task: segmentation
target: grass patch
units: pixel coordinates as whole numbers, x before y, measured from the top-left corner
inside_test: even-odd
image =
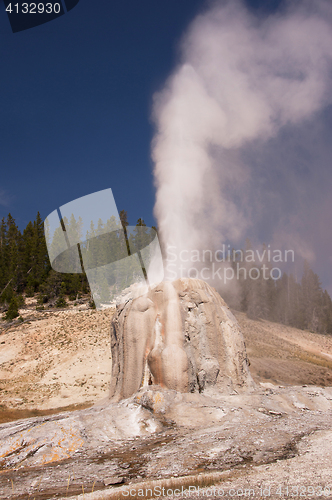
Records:
[[[306,352],[299,352],[301,353],[296,353],[295,358],[295,359],[299,359],[302,361],[327,368],[331,370],[332,370],[332,361],[327,360],[317,355]]]

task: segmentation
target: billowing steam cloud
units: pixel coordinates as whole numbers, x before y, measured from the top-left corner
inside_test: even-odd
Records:
[[[301,231],[297,234],[299,199],[304,203],[305,194],[298,179],[300,170],[285,169],[284,152],[279,149],[284,142],[287,151],[287,138],[297,130],[301,130],[303,143],[304,130],[332,100],[331,84],[332,52],[332,3],[328,1],[290,1],[282,11],[260,19],[248,11],[239,0],[216,1],[211,9],[196,17],[182,40],[180,63],[167,82],[163,90],[155,96],[153,114],[156,132],[152,147],[155,181],[157,189],[155,211],[163,245],[172,245],[172,254],[180,254],[181,250],[216,248],[225,241],[235,244],[251,233],[257,238],[261,237],[258,227],[273,226],[263,234],[271,239],[280,237],[280,245],[284,245],[287,231],[293,236],[287,243],[308,258],[312,253],[308,245],[301,244]],[[288,203],[289,198],[290,220],[285,221],[285,214],[280,205]],[[270,212],[278,215],[273,220],[265,215]],[[280,164],[274,156],[279,151]]]

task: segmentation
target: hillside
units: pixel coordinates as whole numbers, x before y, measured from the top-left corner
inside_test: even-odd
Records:
[[[264,320],[249,320],[245,314],[233,311],[239,323],[246,342],[247,352],[251,363],[250,370],[255,382],[270,382],[277,385],[307,385],[332,386],[332,335],[324,335],[298,329]]]
[[[0,421],[32,415],[27,410],[49,411],[53,409],[70,407],[72,409],[89,405],[107,396],[111,373],[111,364],[109,340],[110,321],[114,310],[97,311],[89,309],[87,305],[73,306],[65,310],[35,311],[35,299],[27,299],[27,306],[19,311],[25,321],[21,324],[15,323],[8,328],[3,321],[0,337],[0,379],[1,401]],[[255,382],[269,382],[276,385],[307,385],[332,386],[332,336],[308,332],[264,320],[256,321],[248,319],[244,313],[234,312],[240,324],[245,340],[250,363],[250,369]]]

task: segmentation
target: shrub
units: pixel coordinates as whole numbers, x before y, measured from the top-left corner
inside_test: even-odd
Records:
[[[18,307],[19,308],[23,307],[25,303],[25,299],[22,294],[21,294],[16,297],[17,301]]]
[[[7,320],[11,320],[19,316],[18,307],[18,302],[17,297],[13,296],[10,302],[8,310],[5,316],[6,321]]]
[[[62,296],[60,296],[57,300],[55,304],[55,307],[59,308],[63,308],[68,306],[68,305],[64,297]]]

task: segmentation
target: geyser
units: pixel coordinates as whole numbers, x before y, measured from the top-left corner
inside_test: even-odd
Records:
[[[322,185],[318,197],[311,198],[313,178],[319,177],[312,162],[316,154],[307,148],[314,142],[312,132],[317,126],[319,113],[332,103],[331,83],[332,79],[332,2],[327,0],[284,1],[282,8],[273,14],[257,16],[241,0],[214,0],[210,6],[194,19],[181,41],[178,63],[162,89],[154,95],[153,112],[155,131],[152,147],[156,193],[155,214],[158,224],[158,234],[166,251],[169,244],[178,258],[170,267],[169,279],[181,278],[180,264],[187,270],[192,267],[192,262],[181,259],[181,251],[200,251],[205,248],[216,249],[226,242],[234,246],[242,245],[246,237],[258,241],[275,239],[276,248],[292,248],[307,259],[311,234],[316,222],[309,229],[301,229],[304,209],[314,221],[323,216],[321,197]],[[294,138],[294,145],[288,149],[289,162],[280,154],[285,148],[282,132]],[[299,154],[297,143],[301,129],[307,123],[311,123],[307,137],[301,138],[301,149],[309,152]],[[271,143],[275,144],[275,154],[270,153]],[[307,170],[315,175],[302,175]],[[194,267],[200,268],[200,263],[194,263]],[[217,283],[210,278],[209,284]],[[309,160],[304,162],[305,154]]]
[[[224,301],[215,290],[204,281],[189,278],[168,282],[162,282],[145,295],[119,306],[111,324],[112,375],[110,391],[110,398],[114,401],[129,397],[145,386],[156,385],[181,392],[201,392],[212,387],[221,391],[251,387],[253,383],[249,370],[244,341],[237,322]]]

